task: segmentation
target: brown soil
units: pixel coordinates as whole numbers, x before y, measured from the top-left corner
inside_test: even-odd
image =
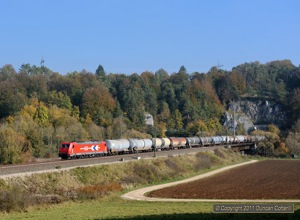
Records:
[[[284,160],[268,160],[232,169],[216,175],[195,181],[153,191],[148,194],[149,197],[164,198],[189,199],[300,199],[300,161]]]

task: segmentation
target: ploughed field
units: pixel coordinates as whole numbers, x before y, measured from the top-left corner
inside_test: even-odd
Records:
[[[300,199],[300,160],[267,160],[232,169],[216,175],[195,181],[154,191],[148,194],[149,197],[166,198],[191,199]]]

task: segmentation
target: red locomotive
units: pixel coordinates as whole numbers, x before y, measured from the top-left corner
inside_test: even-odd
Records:
[[[59,157],[66,159],[69,158],[79,158],[90,157],[103,156],[107,155],[107,149],[106,142],[104,141],[94,142],[89,141],[89,142],[62,142],[59,151]]]

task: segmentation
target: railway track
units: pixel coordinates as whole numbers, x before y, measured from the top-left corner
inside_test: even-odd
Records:
[[[52,172],[64,170],[78,167],[91,166],[102,164],[107,164],[128,161],[136,160],[140,158],[145,159],[154,158],[154,152],[144,152],[146,153],[131,154],[127,154],[110,156],[90,158],[71,160],[62,160],[59,158],[54,159],[50,161],[30,163],[26,164],[14,165],[6,165],[0,166],[0,178],[4,178],[8,177],[29,175],[35,173],[48,172]],[[212,147],[191,148],[183,149],[177,149],[173,150],[159,151],[155,153],[156,157],[163,157],[183,154],[187,154],[196,153],[202,151],[213,150],[222,146],[214,146]]]

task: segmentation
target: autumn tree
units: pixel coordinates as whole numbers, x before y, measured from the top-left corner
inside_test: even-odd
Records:
[[[208,129],[204,121],[203,121],[199,119],[199,120],[192,122],[187,125],[186,129],[189,134],[195,136],[193,135],[205,136],[202,134],[207,133]]]
[[[17,131],[23,134],[28,142],[28,148],[32,149],[33,156],[38,157],[43,156],[44,150],[44,139],[52,143],[52,132],[51,134],[44,132],[47,131],[52,130],[50,123],[49,116],[49,111],[47,106],[42,102],[37,99],[31,99],[29,104],[24,106],[20,112],[15,118],[13,124],[13,128]]]
[[[22,162],[22,149],[26,142],[26,138],[21,134],[15,131],[12,127],[5,125],[1,125],[0,128],[0,163],[3,164],[11,164],[18,163]]]
[[[296,123],[293,126],[286,139],[286,143],[287,147],[288,148],[290,153],[293,154],[300,155],[300,119],[298,119]]]
[[[271,123],[268,127],[268,131],[275,134],[279,135],[280,134],[280,130],[276,125],[272,124]]]
[[[228,103],[232,100],[237,100],[240,96],[246,92],[246,83],[245,79],[238,71],[234,70],[233,71],[226,75],[225,75],[219,79],[216,83],[217,92],[220,99],[223,103],[223,104],[227,104]]]
[[[127,128],[126,122],[126,118],[122,116],[119,116],[113,120],[112,129],[112,138],[117,139],[127,138],[126,137],[126,135],[125,135],[128,129]],[[128,138],[133,138],[129,136],[128,136]]]
[[[115,101],[109,92],[107,88],[102,85],[99,85],[99,86],[92,88],[87,89],[83,96],[82,100],[82,104],[81,106],[83,117],[90,113],[90,115],[93,120],[97,125],[106,126],[111,125],[112,121],[112,113],[114,112],[115,106]]]

